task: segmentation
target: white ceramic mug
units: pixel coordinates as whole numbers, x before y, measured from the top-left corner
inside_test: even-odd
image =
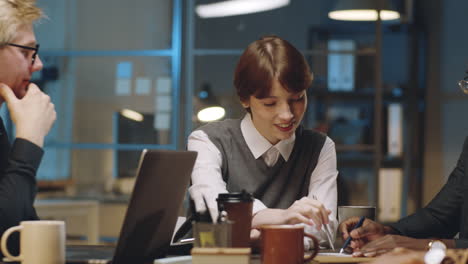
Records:
[[[338,206],[338,219],[339,223],[340,223],[346,220],[351,217],[359,217],[363,216],[374,221],[375,221],[376,217],[376,207],[374,206]]]
[[[15,226],[8,229],[1,237],[1,249],[5,257],[4,261],[18,261],[24,264],[65,264],[65,225],[64,221],[22,221],[19,226]],[[16,231],[20,232],[20,254],[17,256],[12,256],[7,247],[7,241],[10,235]]]

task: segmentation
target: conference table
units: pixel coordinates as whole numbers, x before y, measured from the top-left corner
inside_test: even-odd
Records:
[[[359,263],[363,263],[368,262],[373,260],[375,258],[351,257],[352,256],[346,257],[340,257],[336,256],[322,255],[320,253],[311,261],[307,263],[312,264],[342,264]],[[147,263],[150,264],[192,264],[192,258],[189,254],[189,256],[173,256],[160,259],[156,259],[153,263]],[[260,255],[255,254],[251,256],[250,264],[262,264]],[[13,262],[1,262],[0,260],[0,264],[8,264]],[[77,262],[72,262],[73,264],[77,264]]]
[[[375,258],[357,257],[350,257],[352,256],[347,257],[343,257],[324,255],[320,255],[320,254],[314,258],[310,263],[313,264],[318,264],[333,263],[338,264],[359,263],[363,263],[372,261]]]
[[[343,257],[324,255],[320,254],[314,258],[309,264],[340,264],[361,263],[365,263],[374,260],[374,258],[354,257],[348,256],[350,257]],[[170,257],[162,259],[155,260],[153,264],[192,264],[191,256],[176,256],[174,257]],[[260,255],[253,255],[251,258],[250,264],[261,264],[261,259]]]

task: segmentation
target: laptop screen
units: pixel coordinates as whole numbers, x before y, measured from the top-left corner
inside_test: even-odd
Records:
[[[184,151],[152,150],[144,150],[141,158],[137,177],[116,248],[112,263],[138,263],[151,262],[155,259],[165,256],[177,221],[178,213],[183,201],[197,154],[196,152]]]

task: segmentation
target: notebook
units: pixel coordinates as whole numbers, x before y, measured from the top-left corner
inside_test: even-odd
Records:
[[[144,150],[141,156],[137,176],[125,217],[115,249],[107,246],[87,246],[81,245],[67,247],[66,258],[66,263],[110,263],[114,264],[131,263],[137,264],[142,263],[150,263],[157,259],[165,256],[168,250],[177,219],[179,210],[182,204],[197,154],[195,151]]]

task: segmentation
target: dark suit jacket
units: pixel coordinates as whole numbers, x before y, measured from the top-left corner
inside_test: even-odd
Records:
[[[455,168],[450,175],[447,182],[440,191],[429,204],[412,215],[403,218],[398,222],[390,226],[392,227],[403,235],[418,238],[444,238],[451,239],[459,232],[459,239],[454,240],[457,248],[468,248],[468,154],[468,137],[466,137],[462,152]]]
[[[0,119],[0,236],[10,227],[19,225],[20,221],[27,220],[35,220],[39,219],[33,206],[36,193],[36,181],[35,176],[43,154],[43,149],[25,139],[16,139],[11,147],[1,118]],[[15,232],[8,241],[8,245],[11,253],[17,254],[19,241],[17,232]],[[0,257],[4,255],[0,253]]]

